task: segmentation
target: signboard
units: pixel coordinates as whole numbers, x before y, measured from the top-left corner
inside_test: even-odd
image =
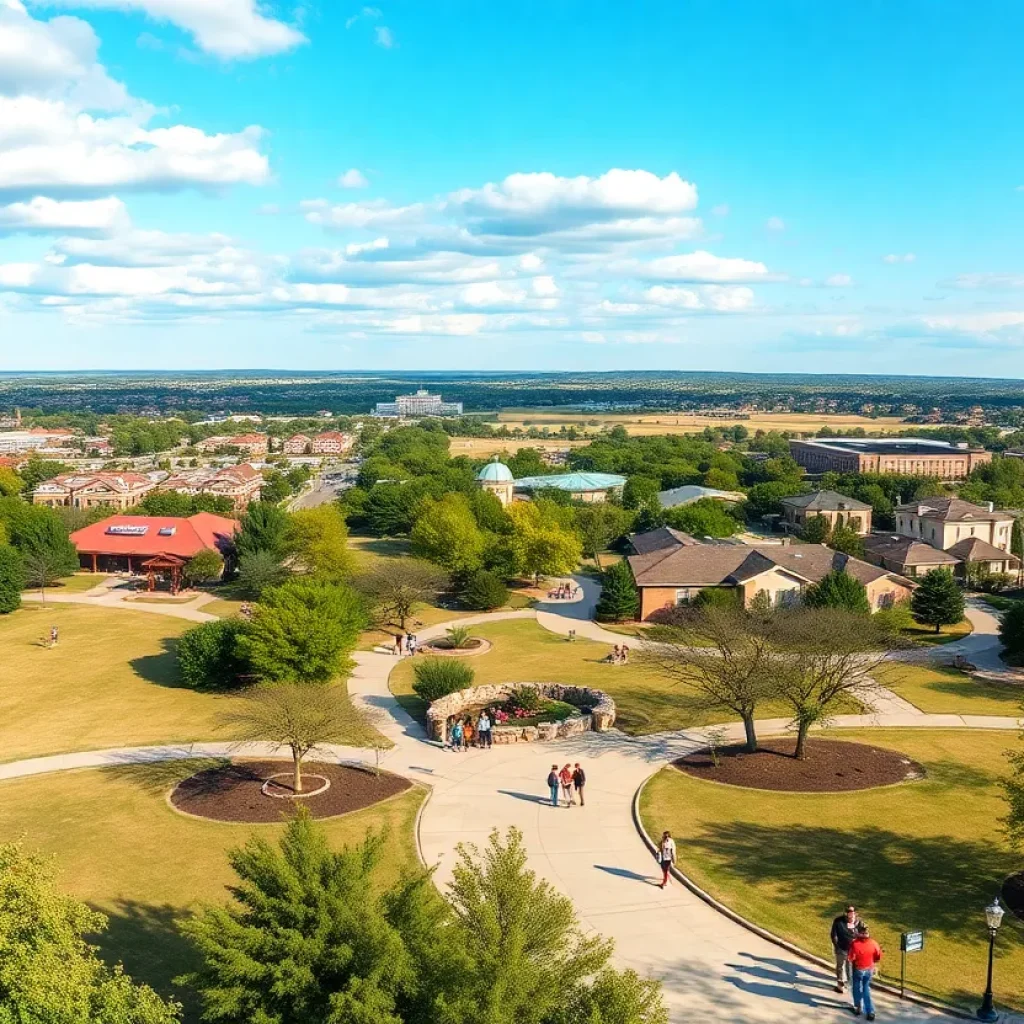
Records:
[[[923,931],[901,933],[901,950],[905,952],[917,952],[922,950],[924,945],[924,935]]]
[[[149,528],[148,525],[128,525],[116,524],[107,527],[106,532],[109,535],[126,536],[141,536],[146,534]]]

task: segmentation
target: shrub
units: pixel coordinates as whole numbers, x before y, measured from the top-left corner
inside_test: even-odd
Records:
[[[1015,656],[1024,655],[1024,601],[1018,601],[1013,604],[1002,616],[999,628],[999,636],[1004,648],[1008,654]]]
[[[623,560],[604,571],[602,575],[602,591],[595,610],[595,618],[601,621],[620,621],[637,618],[639,610],[639,597],[629,564]]]
[[[447,695],[471,686],[475,675],[473,669],[461,661],[445,658],[425,658],[414,664],[414,678],[413,691],[426,702],[431,703]]]
[[[469,577],[462,591],[461,596],[462,603],[467,607],[473,610],[488,611],[501,607],[507,603],[509,598],[509,590],[501,578],[496,574],[487,570],[479,570]]]
[[[531,687],[519,686],[512,690],[506,702],[509,708],[513,710],[520,710],[526,712],[536,712],[542,704],[542,699],[538,691]]]
[[[238,638],[245,627],[244,623],[233,618],[200,624],[188,630],[179,638],[176,648],[178,671],[185,684],[195,689],[226,690],[237,687],[246,665],[238,654],[237,645]]]
[[[449,645],[453,649],[464,649],[468,646],[470,638],[470,630],[464,626],[457,626],[446,629],[446,639]]]
[[[694,606],[701,607],[738,608],[742,607],[742,598],[741,591],[737,588],[728,588],[710,587],[701,590],[693,601]]]
[[[191,583],[202,583],[209,582],[218,578],[222,575],[224,568],[224,561],[222,557],[217,551],[208,548],[199,551],[188,562],[185,567],[185,576]]]
[[[21,604],[21,593],[25,584],[24,572],[20,555],[12,546],[1,546],[0,551],[0,614],[7,614],[19,608]]]
[[[858,580],[844,570],[833,570],[827,574],[818,582],[808,587],[803,594],[803,603],[809,608],[841,608],[853,612],[867,614],[871,612],[865,586]]]
[[[895,636],[916,625],[909,599],[896,602],[889,607],[880,609],[873,617],[875,624],[886,633],[891,636]]]

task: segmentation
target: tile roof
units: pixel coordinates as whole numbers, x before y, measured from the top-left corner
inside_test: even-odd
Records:
[[[120,515],[110,517],[72,533],[70,539],[80,552],[117,555],[150,556],[167,553],[188,559],[205,548],[224,550],[240,526],[236,520],[204,512],[187,518],[179,517]],[[108,530],[126,527],[147,527],[144,534],[109,533]],[[161,530],[173,531],[161,536]]]
[[[831,490],[818,490],[807,494],[789,496],[781,499],[781,504],[812,511],[868,511],[873,507],[866,503]]]
[[[1015,565],[1020,564],[1016,557],[978,537],[972,537],[963,539],[950,547],[947,552],[965,562],[976,561],[1009,561]]]
[[[677,548],[682,545],[691,545],[700,543],[690,535],[670,527],[664,526],[648,532],[633,535],[630,539],[632,546],[637,554],[647,554],[651,552]]]
[[[1014,518],[1009,513],[992,511],[986,508],[955,497],[941,497],[937,496],[906,503],[896,507],[896,511],[916,515],[920,517],[948,522],[969,521],[1010,521]]]
[[[866,552],[876,557],[892,559],[905,566],[952,566],[958,564],[959,560],[956,556],[914,538],[892,535],[874,535],[863,538]]]

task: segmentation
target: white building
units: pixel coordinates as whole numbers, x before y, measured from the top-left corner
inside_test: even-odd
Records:
[[[425,417],[430,416],[443,417],[462,416],[464,405],[460,402],[445,402],[440,394],[431,394],[425,389],[419,389],[414,394],[397,396],[393,403],[381,402],[377,403],[374,415],[380,417]]]

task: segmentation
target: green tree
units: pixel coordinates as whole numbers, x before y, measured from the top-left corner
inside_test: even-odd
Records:
[[[1007,814],[1002,821],[1008,839],[1014,847],[1019,847],[1024,841],[1024,749],[1008,750],[1006,755],[1010,768],[1010,774],[1001,781],[1008,804]],[[1024,741],[1024,730],[1020,738]],[[1024,711],[1024,704],[1020,710]]]
[[[179,1018],[179,1006],[163,1000],[148,986],[135,984],[119,966],[108,968],[85,938],[105,929],[106,918],[57,888],[53,861],[26,852],[21,845],[11,843],[0,846],[0,1020],[14,1024],[159,1024],[171,1024]]]
[[[0,496],[9,497],[19,495],[23,490],[25,485],[23,479],[11,468],[4,466],[0,466]]]
[[[533,576],[538,582],[542,575],[564,575],[572,573],[578,567],[582,554],[582,543],[574,530],[564,525],[566,520],[560,513],[572,518],[572,509],[563,509],[541,500],[530,502],[516,502],[508,508],[512,529],[508,542],[519,571]]]
[[[285,476],[276,470],[267,470],[263,473],[264,478],[260,491],[260,503],[271,506],[277,506],[291,495],[292,490]]]
[[[471,687],[475,674],[473,669],[464,662],[454,658],[438,657],[428,657],[415,660],[413,689],[420,698],[429,703],[455,692]]]
[[[998,633],[1005,652],[1015,658],[1021,657],[1024,653],[1024,601],[1016,601],[1002,614]]]
[[[934,569],[925,574],[912,596],[912,610],[916,619],[923,624],[933,626],[937,634],[943,625],[955,625],[964,618],[964,598],[962,590],[950,571],[945,569]]]
[[[43,459],[34,455],[28,459],[26,464],[20,469],[19,474],[24,482],[24,489],[26,493],[31,493],[42,483],[59,475],[72,471],[72,467],[55,460]]]
[[[239,529],[234,538],[234,547],[239,558],[258,552],[268,552],[282,562],[287,553],[287,538],[289,523],[288,514],[274,505],[261,502],[251,504],[240,520]]]
[[[1024,572],[1024,520],[1019,517],[1014,519],[1011,530],[1011,553],[1015,555],[1020,561],[1020,566],[1018,570],[1018,587]]]
[[[598,569],[601,568],[600,556],[612,543],[624,535],[631,528],[633,517],[629,511],[614,503],[606,501],[580,505],[575,509],[576,527],[582,540],[583,552],[586,556],[593,558]]]
[[[41,598],[45,603],[46,589],[53,586],[62,576],[66,575],[66,566],[59,556],[48,548],[42,547],[35,550],[31,550],[21,555],[21,561],[24,581],[27,586],[39,588]]]
[[[190,688],[212,690],[228,690],[239,686],[240,677],[245,671],[245,665],[238,653],[238,639],[246,626],[241,620],[229,618],[199,624],[185,631],[179,638],[175,646],[175,653],[179,675]]]
[[[230,889],[235,901],[225,908],[207,906],[181,929],[202,958],[202,966],[181,981],[197,991],[203,1004],[203,1019],[220,1024],[315,1024],[404,1024],[397,1005],[399,998],[416,987],[415,966],[397,928],[389,920],[388,895],[378,883],[379,866],[390,853],[384,835],[370,836],[359,845],[336,852],[330,848],[323,830],[303,810],[287,826],[277,849],[260,836],[228,854],[239,882]],[[429,898],[426,889],[420,888],[421,900]]]
[[[413,558],[378,560],[369,570],[355,579],[354,586],[366,597],[378,623],[395,626],[404,631],[408,620],[418,605],[432,600],[448,583],[447,575],[437,566],[430,562]]]
[[[26,558],[31,555],[45,556],[47,565],[55,578],[72,574],[80,568],[77,550],[71,542],[66,528],[59,515],[49,508],[31,505],[18,498],[0,498],[0,520],[5,522],[10,542]]]
[[[352,557],[348,545],[348,531],[344,516],[338,504],[324,504],[314,508],[298,510],[290,514],[286,540],[288,552],[305,572],[336,581],[346,578],[352,571]]]
[[[826,544],[830,541],[832,533],[832,525],[826,516],[818,514],[806,519],[800,530],[800,538],[807,543],[818,544]]]
[[[827,543],[832,549],[855,558],[863,558],[865,553],[863,537],[854,529],[842,523],[835,526]]]
[[[767,515],[782,515],[781,499],[790,496],[806,491],[806,486],[790,481],[768,481],[756,484],[749,489],[745,506],[745,515],[752,520],[758,520]]]
[[[348,654],[354,649],[360,632],[367,624],[365,605],[361,596],[348,587],[311,578],[293,580],[265,591],[249,625],[238,641],[239,652],[256,676],[265,681],[315,683],[329,682],[350,666]]]
[[[740,523],[724,509],[720,501],[710,498],[703,498],[689,504],[670,509],[665,512],[665,521],[669,526],[697,537],[726,537],[735,534],[740,528]]]
[[[638,509],[652,501],[656,501],[661,488],[659,480],[646,476],[638,475],[629,477],[624,485],[622,497],[623,506],[627,509]]]
[[[451,574],[463,574],[472,572],[481,567],[487,538],[479,528],[466,496],[451,492],[439,500],[427,499],[423,502],[410,534],[412,553],[437,563]]]
[[[842,608],[855,613],[869,614],[871,610],[865,586],[851,574],[840,568],[828,573],[818,582],[807,587],[803,594],[803,604],[811,608]]]
[[[269,551],[257,551],[241,556],[238,569],[238,587],[242,594],[251,600],[258,600],[267,589],[281,585],[288,580],[290,573],[277,556]]]
[[[7,614],[18,609],[21,605],[21,593],[25,585],[24,572],[20,555],[11,545],[0,545],[0,614]]]
[[[600,621],[620,621],[636,619],[639,613],[639,596],[628,561],[623,560],[611,566],[602,573],[602,589],[595,611],[595,617]]]
[[[466,582],[460,594],[460,600],[470,610],[489,611],[502,607],[508,603],[510,595],[508,588],[500,576],[488,570],[479,570],[471,575]]]
[[[206,583],[220,578],[224,569],[224,558],[215,550],[207,548],[196,553],[187,563],[184,569],[185,576],[192,583]]]

